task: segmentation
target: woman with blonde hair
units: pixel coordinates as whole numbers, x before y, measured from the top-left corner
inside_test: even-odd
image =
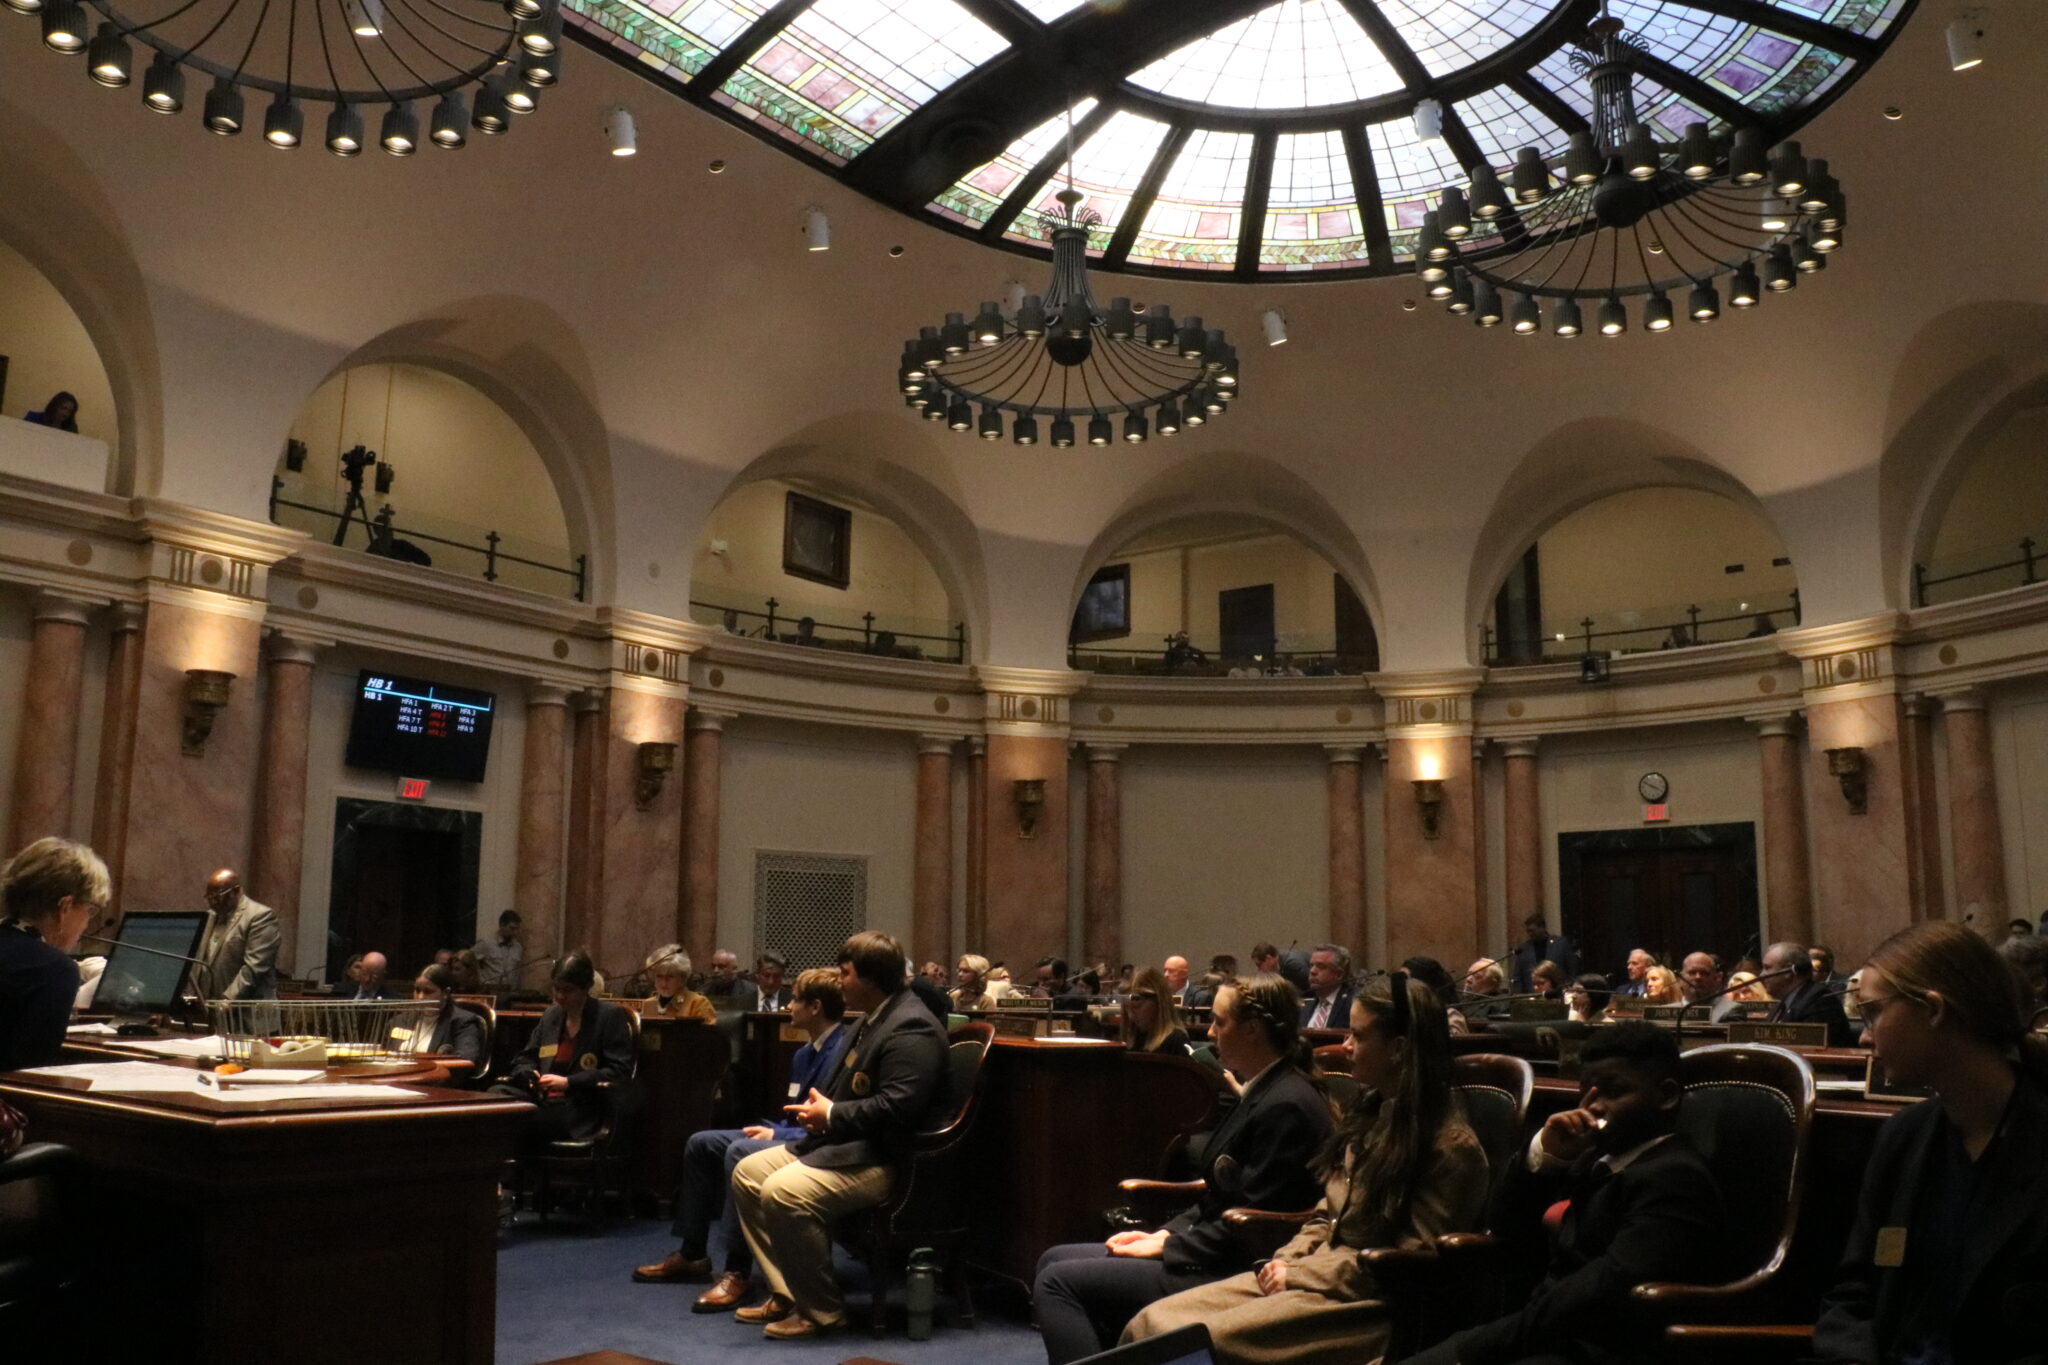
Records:
[[[1671,1005],[1684,1003],[1685,998],[1677,977],[1669,968],[1660,965],[1649,968],[1645,977],[1645,987],[1642,998],[1646,1005]]]
[[[706,996],[690,990],[687,985],[692,965],[690,958],[679,944],[667,944],[656,949],[647,958],[643,968],[653,987],[655,993],[635,1006],[641,1018],[692,1018],[710,1022],[716,1022],[715,1008]]]
[[[1771,999],[1767,989],[1761,984],[1756,973],[1739,971],[1730,976],[1727,994],[1729,999],[1742,1003],[1769,1003]]]
[[[1010,973],[1006,966],[998,964],[988,968],[985,979],[987,995],[993,1000],[998,1001],[1016,992]]]
[[[1179,1008],[1160,968],[1147,966],[1136,973],[1122,1008],[1122,1035],[1129,1051],[1184,1056],[1189,1052],[1190,1039],[1181,1023]]]
[[[995,1001],[987,986],[990,964],[987,958],[977,954],[964,954],[958,961],[956,969],[956,985],[950,993],[955,1009],[963,1012],[991,1010],[995,1008]]]
[[[2040,1360],[2040,1289],[2048,1274],[2048,1052],[2048,1041],[2031,1034],[2021,981],[1984,938],[1962,924],[1929,920],[1896,934],[1879,946],[1858,975],[1856,990],[1874,1058],[1896,1084],[1929,1087],[1935,1095],[1890,1117],[1877,1136],[1837,1284],[1824,1301],[1813,1341],[1818,1360],[1876,1365],[1928,1361],[2007,1365]]]
[[[1322,1201],[1298,1235],[1258,1269],[1165,1298],[1140,1311],[1124,1333],[1126,1343],[1201,1321],[1209,1327],[1216,1358],[1227,1365],[1350,1365],[1385,1353],[1390,1330],[1387,1306],[1361,1253],[1380,1247],[1427,1248],[1441,1235],[1476,1227],[1490,1186],[1487,1159],[1456,1101],[1446,1012],[1436,989],[1399,973],[1369,982],[1353,1000],[1346,1049],[1361,1092],[1315,1163],[1325,1187]]]

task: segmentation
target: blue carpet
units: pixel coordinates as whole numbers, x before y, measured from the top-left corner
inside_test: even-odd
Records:
[[[660,1259],[675,1246],[665,1221],[640,1220],[590,1232],[572,1212],[540,1228],[524,1213],[515,1228],[501,1233],[498,1264],[497,1365],[534,1365],[607,1348],[677,1365],[829,1365],[866,1354],[906,1365],[955,1365],[968,1355],[976,1365],[1045,1365],[1039,1334],[1022,1318],[1021,1297],[976,1285],[978,1325],[970,1330],[949,1325],[945,1299],[931,1341],[913,1342],[901,1333],[900,1300],[890,1334],[878,1340],[865,1329],[865,1275],[859,1266],[840,1257],[840,1279],[853,1293],[854,1320],[848,1330],[815,1342],[785,1343],[764,1339],[760,1329],[737,1324],[729,1314],[693,1315],[689,1310],[702,1285],[644,1285],[630,1282],[631,1267]]]

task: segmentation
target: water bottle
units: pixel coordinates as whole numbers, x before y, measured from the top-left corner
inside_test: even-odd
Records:
[[[938,1268],[931,1248],[917,1248],[910,1255],[906,1274],[906,1298],[909,1339],[916,1341],[931,1339],[937,1298]]]

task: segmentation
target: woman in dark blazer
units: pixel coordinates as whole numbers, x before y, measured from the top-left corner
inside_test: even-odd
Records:
[[[604,1114],[600,1083],[625,1081],[633,1070],[631,1028],[625,1008],[595,999],[591,993],[596,974],[589,955],[578,950],[558,962],[551,981],[553,1004],[542,1016],[525,1050],[514,1062],[508,1078],[515,1088],[530,1089],[540,1112],[524,1134],[529,1149],[557,1140],[582,1140],[592,1136],[601,1128]]]
[[[469,1069],[451,1078],[457,1086],[473,1086],[487,1077],[492,1043],[482,1017],[458,1004],[454,999],[455,973],[450,965],[435,963],[422,970],[414,984],[413,999],[438,1002],[439,1010],[431,1023],[401,1041],[400,1051],[458,1057],[470,1063]]]
[[[1254,1253],[1222,1218],[1228,1208],[1243,1206],[1292,1212],[1315,1207],[1323,1190],[1311,1167],[1335,1127],[1330,1106],[1309,1078],[1312,1056],[1299,1038],[1300,996],[1279,976],[1262,974],[1220,987],[1213,1007],[1212,1034],[1220,1062],[1244,1084],[1241,1098],[1210,1136],[1204,1150],[1204,1188],[1199,1200],[1158,1230],[1120,1232],[1104,1241],[1055,1246],[1039,1262],[1033,1299],[1050,1365],[1061,1365],[1115,1346],[1130,1318],[1155,1300],[1252,1268]]]
[[[1936,1094],[1888,1119],[1877,1140],[1837,1285],[1825,1300],[1815,1335],[1816,1355],[1823,1361],[1878,1365],[1930,1360],[1961,1365],[2040,1365],[2048,1356],[2040,1315],[2048,1296],[2048,1043],[2029,1032],[2020,980],[1981,936],[1954,922],[1930,920],[1894,936],[1875,950],[1857,980],[1866,1040],[1894,1082],[1932,1087]]]

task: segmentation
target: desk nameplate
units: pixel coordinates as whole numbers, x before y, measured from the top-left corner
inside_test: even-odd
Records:
[[[1821,1023],[1736,1023],[1728,1024],[1728,1039],[1729,1043],[1764,1044],[1803,1050],[1825,1049],[1828,1045],[1828,1025]]]
[[[1048,997],[1033,997],[1021,995],[1009,995],[995,1001],[997,1011],[1043,1011],[1050,1012],[1054,1002]]]
[[[1906,1104],[1932,1097],[1934,1092],[1931,1088],[1899,1085],[1893,1081],[1874,1055],[1867,1060],[1864,1084],[1864,1098],[1877,1102]]]

